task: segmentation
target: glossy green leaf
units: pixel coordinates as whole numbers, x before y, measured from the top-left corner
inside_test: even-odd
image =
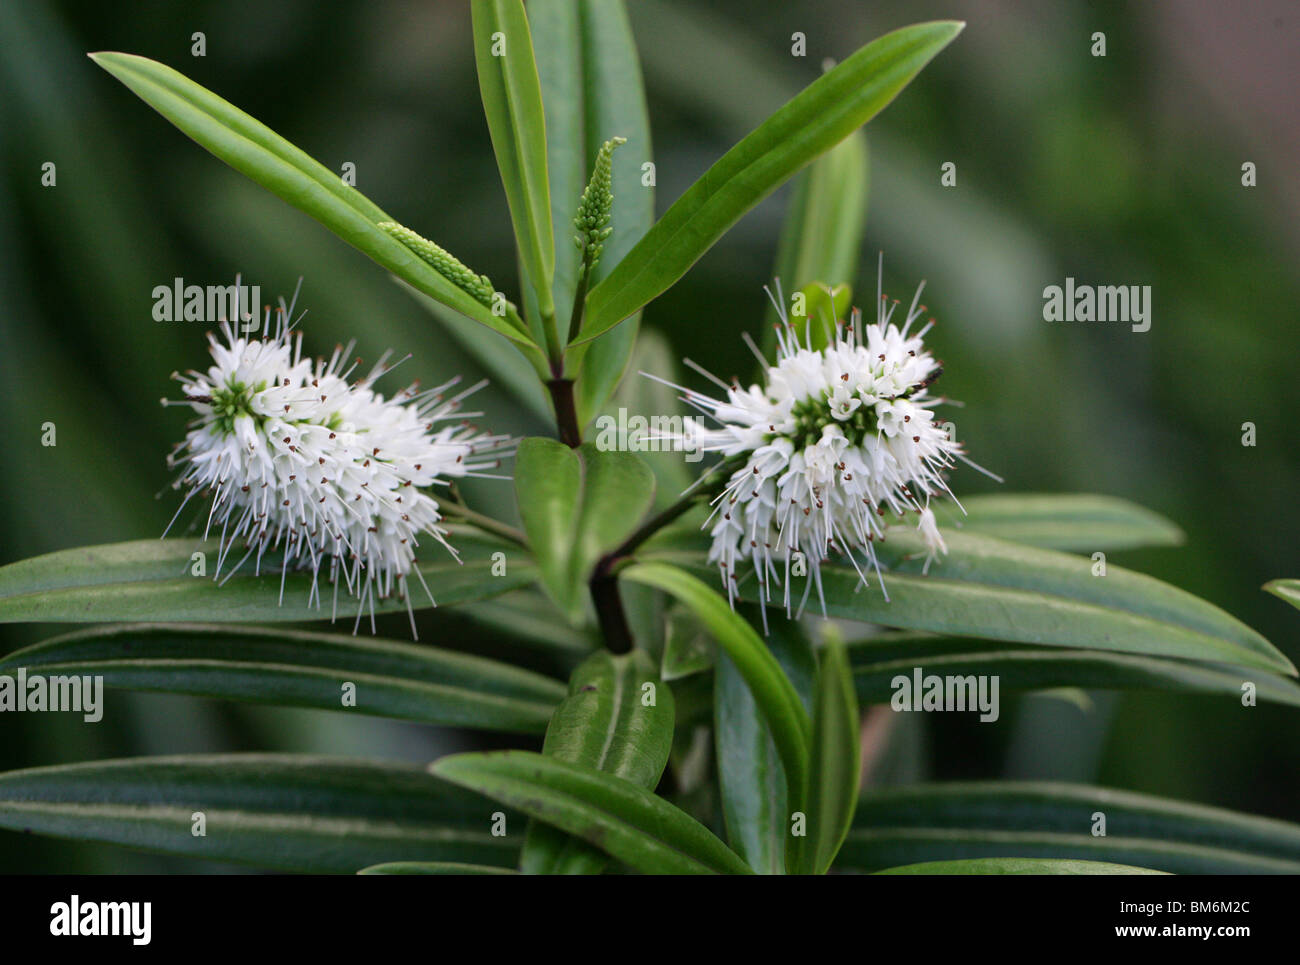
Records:
[[[703,582],[683,570],[660,563],[636,563],[620,571],[621,578],[652,586],[669,594],[688,607],[708,630],[733,663],[748,686],[767,723],[779,752],[790,791],[791,811],[802,810],[802,794],[807,782],[811,729],[811,721],[792,684],[780,665],[750,624],[732,610],[724,599]]]
[[[569,694],[555,710],[547,731],[543,753],[609,773],[651,790],[659,783],[671,746],[674,722],[673,692],[660,682],[647,656],[640,650],[618,656],[602,651],[592,655],[576,669],[570,681]]]
[[[333,607],[332,589],[323,575],[316,581],[315,595],[310,571],[287,571],[282,580],[278,564],[264,563],[261,575],[255,575],[251,560],[221,585],[213,579],[219,548],[217,540],[178,539],[142,540],[59,551],[0,567],[0,622],[98,622],[116,620],[250,622],[329,620]],[[439,607],[485,599],[531,584],[538,574],[517,547],[464,535],[453,538],[464,562],[457,562],[435,546],[417,566]],[[339,594],[337,616],[351,627],[357,616],[357,602],[343,589]],[[395,595],[375,602],[376,613],[406,611],[407,603]],[[416,579],[410,602],[416,610],[432,605]],[[492,552],[507,553],[507,575],[493,576]],[[206,576],[194,576],[194,553],[206,555]]]
[[[965,514],[952,503],[934,503],[936,518],[945,530],[950,527],[1038,547],[1073,552],[1115,551],[1141,547],[1179,545],[1185,537],[1176,525],[1158,514],[1123,499],[1095,494],[1005,494],[997,493],[961,499]]]
[[[1286,677],[1257,669],[1242,669],[1223,664],[1200,664],[1183,661],[1098,651],[1017,646],[995,641],[947,638],[921,634],[885,634],[855,643],[849,648],[858,700],[867,704],[889,703],[896,692],[892,682],[901,675],[911,680],[915,670],[944,676],[995,675],[1003,692],[1053,689],[1067,686],[1090,689],[1159,690],[1220,696],[1240,702],[1245,684],[1252,684],[1258,700],[1300,707],[1300,684]]]
[[[548,727],[542,753],[614,775],[652,791],[658,785],[673,743],[674,709],[672,691],[659,680],[647,655],[640,651],[617,656],[601,650],[575,669],[570,681],[569,694],[556,709]],[[590,873],[604,864],[603,856],[551,826],[534,822],[530,827],[521,859],[521,868],[528,873]]]
[[[512,869],[494,866],[451,862],[407,862],[390,862],[370,866],[357,872],[361,875],[496,875],[517,873]]]
[[[493,837],[491,816],[500,807],[448,784],[415,767],[305,755],[218,754],[121,760],[28,769],[0,774],[0,827],[220,861],[230,861],[289,871],[350,873],[371,865],[397,860],[442,861],[513,865],[522,835]],[[196,811],[205,816],[205,835],[193,834]]]
[[[89,629],[61,636],[12,653],[0,660],[0,673],[12,673],[20,667],[47,675],[100,675],[107,687],[185,694],[376,715],[442,725],[541,734],[564,693],[563,686],[550,678],[501,662],[422,645],[325,633],[210,624],[128,624]],[[355,705],[342,705],[343,685],[354,684]]]
[[[878,113],[963,28],[960,22],[932,22],[905,27],[872,42],[815,81],[729,151],[680,197],[613,271],[590,294],[581,338],[594,338],[633,313],[671,286],[741,216],[814,158],[835,146]]]
[[[786,873],[786,845],[792,826],[784,769],[771,734],[745,680],[725,653],[718,653],[714,681],[714,730],[719,789],[729,843],[759,873],[782,874]],[[806,710],[811,713],[816,662],[810,643],[793,622],[772,626],[765,642],[785,672]]]
[[[671,608],[665,615],[664,645],[660,665],[660,677],[666,681],[672,681],[704,672],[713,668],[715,659],[715,648],[711,640],[696,620],[682,608]]]
[[[1007,858],[989,858],[952,861],[926,862],[881,870],[874,873],[885,875],[1133,875],[1165,874],[1163,872],[1126,865],[1095,861],[1055,859]]]
[[[654,219],[653,186],[642,183],[643,165],[651,160],[650,129],[637,51],[622,0],[529,0],[529,8],[546,116],[548,156],[556,250],[555,303],[561,325],[567,325],[578,288],[579,252],[573,241],[573,220],[596,153],[605,141],[618,135],[627,141],[613,156],[611,233],[591,281],[598,282],[648,230]],[[584,426],[603,406],[625,372],[637,338],[639,313],[600,341],[575,347],[568,354],[567,369],[578,377],[575,392],[579,423]]]
[[[1300,873],[1300,825],[1131,792],[1048,782],[985,782],[923,785],[878,790],[862,795],[855,821],[835,866],[840,870],[871,871],[922,862],[1004,857],[1099,860],[1182,874]],[[1093,834],[1104,814],[1105,836]]]
[[[1294,579],[1277,579],[1265,584],[1262,588],[1300,609],[1300,580]]]
[[[777,254],[775,273],[786,296],[818,281],[833,286],[844,284],[850,288],[855,284],[866,218],[869,179],[867,142],[864,132],[857,131],[811,164],[795,179],[791,199],[783,223]],[[779,320],[775,309],[768,306],[768,328]]]
[[[820,652],[814,703],[807,818],[808,836],[795,851],[796,866],[805,873],[824,874],[830,867],[851,825],[858,796],[861,767],[858,708],[853,689],[853,679],[843,641],[836,633],[830,632]]]
[[[530,342],[529,337],[422,261],[415,253],[377,227],[378,222],[395,220],[340,177],[250,116],[173,69],[143,57],[117,52],[91,53],[92,59],[209,152],[285,201],[322,223],[325,227],[422,292],[465,315],[519,341]]]
[[[622,0],[580,0],[585,128],[585,156],[589,165],[601,143],[617,135],[628,140],[613,156],[611,236],[604,242],[604,251],[588,285],[588,290],[600,282],[648,232],[655,220],[653,179],[646,180],[647,166],[653,162],[650,125],[638,53]],[[579,420],[584,424],[600,411],[627,370],[638,336],[640,313],[635,311],[624,323],[604,337],[573,350],[577,365],[581,366],[576,392]]]
[[[827,563],[820,570],[827,615],[896,627],[1035,644],[1114,651],[1232,664],[1294,674],[1292,664],[1262,636],[1208,602],[1148,576],[1107,564],[1105,574],[1093,576],[1095,565],[1090,559],[951,530],[944,533],[949,553],[933,563],[928,576],[920,574],[927,551],[914,530],[906,526],[894,526],[875,544],[882,567],[887,601],[874,580],[864,588],[857,571],[847,563]],[[716,572],[698,556],[662,553],[704,577],[716,580]],[[741,580],[736,591],[742,599],[758,600],[753,578]]]
[[[578,524],[582,491],[583,466],[579,453],[557,441],[538,437],[520,441],[515,458],[515,488],[520,517],[541,577],[542,584],[561,611],[575,620],[581,610],[581,586],[572,583],[573,537]]]
[[[509,635],[515,643],[578,656],[588,653],[601,645],[593,632],[573,627],[557,610],[539,588],[531,587],[494,598],[466,604],[456,610],[477,622]]]
[[[544,316],[555,314],[551,285],[555,264],[555,247],[552,232],[545,117],[529,25],[522,0],[479,0],[471,5],[475,56],[482,100],[515,231],[518,250]]]
[[[431,765],[432,772],[443,779],[478,792],[587,841],[632,868],[650,874],[752,873],[746,864],[694,818],[636,784],[584,766],[523,750],[462,754],[444,758]]]
[[[552,439],[532,438],[521,441],[516,457],[515,486],[520,515],[541,574],[543,585],[561,609],[576,623],[583,611],[587,582],[597,561],[629,535],[653,502],[654,478],[648,467],[632,453],[600,450],[590,443],[575,451]]]

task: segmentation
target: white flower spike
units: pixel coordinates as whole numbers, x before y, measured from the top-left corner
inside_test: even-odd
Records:
[[[779,294],[772,299],[783,322],[777,329],[778,354],[772,365],[745,339],[766,370],[761,386],[726,385],[688,361],[726,393],[722,399],[684,388],[684,401],[715,419],[719,426],[699,433],[701,449],[721,454],[732,471],[705,526],[712,526],[709,560],[718,566],[733,605],[742,563],[752,566],[764,604],[775,598],[770,584],[782,587],[787,614],[792,610],[791,576],[807,575],[800,612],[814,584],[824,609],[820,565],[833,552],[848,558],[866,584],[865,569],[872,569],[888,599],[873,545],[884,538],[885,517],[918,513],[919,533],[927,549],[924,571],[947,549],[928,502],[934,496],[952,496],[944,476],[960,460],[978,468],[934,418],[930,408],[946,400],[929,396],[929,388],[943,370],[922,343],[934,319],[911,331],[927,309],[918,304],[923,284],[919,287],[901,327],[892,320],[898,301],[888,302],[877,288],[877,321],[864,325],[856,308],[849,322],[837,322],[825,348],[811,350],[811,323],[804,324],[803,342],[786,314]]]
[[[422,392],[413,384],[388,400],[374,389],[375,380],[395,367],[385,354],[364,378],[347,382],[360,360],[347,364],[354,345],[338,346],[328,361],[302,357],[302,337],[288,321],[292,307],[281,306],[274,314],[266,308],[260,333],[237,334],[228,322],[221,323],[222,339],[208,335],[213,363],[206,371],[173,376],[182,384],[184,399],[163,403],[190,406],[198,415],[167,463],[183,469],[173,488],[188,490],[181,508],[198,493],[213,496],[204,535],[220,530],[220,549],[214,578],[219,579],[232,547],[242,541],[248,548],[226,579],[254,555],[259,572],[264,553],[281,550],[281,604],[287,569],[311,569],[314,581],[307,605],[321,606],[316,578],[328,557],[328,580],[334,585],[332,613],[336,616],[339,576],[358,603],[357,626],[368,602],[373,632],[375,599],[400,594],[416,629],[406,579],[413,572],[424,585],[415,557],[420,535],[426,534],[454,556],[432,488],[498,466],[508,438],[482,434],[463,419],[481,414],[461,412],[462,401],[480,385],[446,397],[458,379]]]

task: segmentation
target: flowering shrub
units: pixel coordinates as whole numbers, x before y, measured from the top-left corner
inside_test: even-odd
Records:
[[[866,178],[862,128],[962,31],[959,22],[918,23],[875,40],[826,72],[724,155],[655,221],[654,170],[635,47],[619,2],[484,0],[473,5],[474,59],[521,270],[511,293],[409,226],[271,130],[172,69],[133,54],[97,53],[96,62],[209,152],[327,227],[441,311],[482,325],[465,340],[494,361],[519,400],[544,398],[554,433],[516,440],[491,431],[496,411],[464,412],[470,393],[434,359],[401,360],[438,387],[385,388],[389,356],[366,369],[346,345],[319,359],[294,307],[212,321],[210,367],[180,376],[179,406],[194,416],[173,458],[186,534],[57,552],[0,568],[0,620],[95,623],[5,656],[2,670],[94,677],[112,686],[325,709],[514,735],[519,749],[449,755],[424,768],[269,754],[147,758],[23,770],[0,775],[0,826],[285,869],[354,872],[720,872],[935,871],[1295,870],[1300,864],[1297,828],[1138,795],[1056,785],[921,785],[860,793],[863,714],[969,710],[996,721],[999,693],[1076,687],[1168,690],[1300,704],[1292,663],[1260,635],[1204,600],[1105,561],[1108,548],[1179,542],[1175,526],[1121,500],[1084,496],[954,496],[949,475],[969,460],[933,394],[943,371],[919,288],[905,311],[881,289],[851,307]],[[758,376],[726,384],[695,363],[683,375],[639,328],[639,316],[756,203],[797,177],[774,286],[775,339],[751,338]],[[436,604],[545,650],[548,673],[452,648],[358,634],[363,617],[405,611],[415,638],[418,612]],[[597,416],[664,383],[709,421],[701,433],[660,435],[708,454],[706,462],[593,440]],[[517,520],[475,509],[454,483],[480,473],[514,488]],[[338,618],[344,605],[353,630],[276,625]]]

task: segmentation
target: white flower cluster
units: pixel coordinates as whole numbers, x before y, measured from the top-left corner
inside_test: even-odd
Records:
[[[421,393],[414,384],[388,399],[374,390],[375,379],[391,370],[387,352],[367,375],[350,384],[347,380],[360,360],[347,364],[354,345],[338,346],[328,361],[302,357],[302,337],[288,322],[288,309],[280,308],[273,323],[268,309],[259,335],[245,337],[223,322],[224,341],[209,335],[213,363],[206,371],[174,376],[183,386],[184,399],[170,404],[188,405],[198,414],[168,464],[184,468],[174,488],[187,488],[186,503],[199,492],[213,496],[205,533],[220,531],[221,548],[215,576],[219,578],[232,546],[243,540],[248,549],[226,578],[255,554],[259,570],[265,553],[282,549],[281,575],[289,568],[309,568],[316,577],[327,557],[336,613],[339,576],[358,604],[357,620],[369,599],[373,625],[374,600],[398,592],[411,609],[406,577],[412,572],[424,583],[415,562],[419,536],[426,533],[453,555],[431,487],[496,466],[507,438],[482,434],[466,422],[461,401],[480,386],[446,397],[458,380]],[[319,591],[313,578],[312,596],[319,607]]]
[[[864,325],[857,309],[847,323],[837,322],[825,348],[809,349],[811,323],[805,324],[802,344],[778,297],[773,299],[781,316],[776,364],[769,364],[749,342],[767,371],[762,383],[745,388],[713,380],[726,394],[720,399],[686,389],[684,399],[720,424],[699,434],[702,448],[738,464],[713,506],[710,560],[718,566],[733,602],[739,562],[750,561],[764,602],[775,598],[770,583],[782,586],[785,609],[791,610],[791,575],[807,575],[801,609],[813,584],[822,598],[820,564],[834,551],[849,559],[864,582],[867,567],[880,572],[873,544],[884,537],[885,518],[917,513],[919,532],[927,548],[926,572],[936,554],[948,552],[928,502],[934,495],[951,494],[943,476],[963,455],[962,449],[935,420],[931,408],[943,400],[929,396],[929,388],[943,370],[922,343],[934,320],[911,332],[923,312],[919,288],[901,327],[892,320],[896,306],[878,293],[877,321]]]

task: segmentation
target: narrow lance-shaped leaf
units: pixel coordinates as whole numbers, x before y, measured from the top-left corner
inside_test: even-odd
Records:
[[[743,677],[724,651],[717,655],[713,696],[715,742],[719,789],[729,843],[758,873],[785,874],[787,842],[791,840],[793,824],[785,773],[770,731]],[[811,712],[817,663],[811,645],[796,623],[772,625],[765,642],[780,664],[806,709]]]
[[[221,160],[316,220],[397,276],[437,300],[517,341],[532,344],[526,332],[500,317],[426,263],[411,250],[377,226],[393,219],[335,173],[236,107],[172,69],[147,58],[116,52],[100,52],[89,56],[182,131]]]
[[[560,683],[536,673],[493,660],[422,645],[316,632],[209,624],[128,624],[94,628],[59,636],[0,658],[0,672],[12,674],[18,668],[47,675],[89,675],[101,677],[107,687],[186,694],[375,715],[443,725],[540,734],[565,691]],[[340,696],[350,684],[356,701],[344,707]]]
[[[842,870],[870,871],[928,861],[995,858],[1100,860],[1182,874],[1297,873],[1300,869],[1300,825],[1126,791],[1048,782],[976,782],[910,786],[872,791],[862,796],[853,827],[835,865]]]
[[[806,88],[728,152],[679,198],[633,249],[589,295],[582,339],[594,338],[651,301],[681,277],[700,256],[746,212],[806,164],[834,146],[875,115],[964,27],[962,23],[945,21],[913,25],[891,33],[862,48]]]
[[[28,769],[0,774],[0,827],[220,861],[232,861],[281,870],[347,874],[376,863],[403,860],[513,865],[522,835],[493,836],[491,816],[500,806],[455,788],[415,767],[305,755],[219,754],[121,760]],[[196,814],[202,814],[204,835],[194,834]],[[523,826],[518,814],[507,817],[507,828]]]
[[[1294,579],[1277,579],[1265,584],[1262,588],[1300,609],[1300,580]]]
[[[356,873],[363,875],[506,875],[515,873],[513,869],[493,866],[451,862],[389,862],[366,867]]]
[[[866,216],[869,179],[867,142],[863,132],[857,131],[816,160],[797,177],[780,236],[775,271],[787,299],[793,292],[818,281],[834,286],[843,284],[851,288],[855,283]],[[768,329],[778,318],[774,307],[768,306]]]
[[[206,568],[218,560],[218,542],[183,539],[153,539],[64,550],[0,567],[0,622],[100,622],[114,620],[253,622],[327,620],[334,614],[330,585],[322,578],[314,581],[310,571],[281,572],[278,560],[267,560],[260,576],[249,562],[228,580],[223,572],[220,586]],[[491,554],[504,550],[521,556],[517,547],[456,534],[461,562],[433,550],[417,566],[439,607],[485,599],[530,585],[537,579],[536,569],[525,559],[512,559],[505,575],[495,574]],[[375,602],[375,612],[405,612],[409,602],[394,595]],[[336,615],[353,623],[357,615],[354,603],[345,596]],[[434,604],[421,590],[411,596],[409,605],[418,610]]]
[[[1154,512],[1123,499],[1095,494],[1054,494],[994,493],[962,499],[962,510],[949,503],[935,503],[933,507],[940,526],[945,529],[950,527],[1046,549],[1088,553],[1145,547],[1180,545],[1185,536],[1174,523]]]
[[[790,791],[792,811],[802,810],[803,794],[807,784],[811,723],[796,691],[779,664],[751,626],[728,606],[727,602],[700,580],[682,570],[660,563],[635,563],[619,572],[621,578],[650,585],[670,594],[691,610],[726,652],[749,687],[768,724],[781,757]]]
[[[515,231],[519,253],[536,293],[542,317],[555,315],[551,285],[555,262],[547,168],[546,128],[537,69],[529,26],[522,0],[478,0],[471,6],[476,65],[483,104]]]
[[[543,754],[609,773],[651,790],[659,783],[673,743],[674,709],[672,691],[660,682],[648,657],[641,651],[616,656],[603,651],[591,656],[572,673],[568,697],[557,707],[547,729]],[[560,874],[595,873],[606,863],[602,853],[551,826],[536,822],[529,827],[520,867],[526,872]]]
[[[853,819],[860,778],[859,718],[852,677],[843,641],[833,627],[827,629],[825,645],[821,648],[816,684],[813,718],[813,735],[808,796],[808,834],[794,851],[795,866],[804,873],[823,874],[829,869],[847,834]]]
[[[583,766],[523,750],[452,755],[435,762],[430,769],[436,776],[478,792],[586,840],[633,869],[652,874],[752,873],[748,866],[700,823],[668,802],[632,782]]]
[[[553,218],[556,229],[555,305],[562,324],[571,322],[579,277],[578,249],[571,242],[578,201],[601,146],[615,136],[627,142],[612,158],[610,234],[603,244],[604,252],[590,279],[584,279],[583,294],[603,277],[646,232],[654,221],[654,187],[649,123],[637,49],[623,0],[528,0],[545,110]],[[636,314],[602,339],[569,348],[566,360],[567,373],[576,377],[575,398],[580,425],[586,425],[604,406],[627,369],[639,328]]]
[[[951,861],[933,861],[885,869],[874,873],[884,875],[1139,875],[1153,875],[1166,873],[1145,868],[1097,861],[1037,858],[986,858]]]
[[[977,675],[996,677],[1001,692],[1040,690],[1071,686],[1090,689],[1157,690],[1212,695],[1239,702],[1246,687],[1260,700],[1300,707],[1300,685],[1292,679],[1258,669],[1098,651],[1013,645],[1003,642],[908,633],[896,633],[867,638],[849,646],[858,701],[870,704],[890,703],[900,690],[899,677],[913,683],[916,674],[958,677]]]
[[[854,566],[833,560],[820,567],[821,589],[828,615],[901,628],[1053,646],[1078,647],[1240,665],[1293,675],[1291,662],[1258,633],[1204,600],[1148,576],[1088,559],[951,530],[944,533],[949,552],[931,565],[928,576],[921,573],[927,550],[911,527],[893,526],[874,544],[883,569],[884,596],[874,579],[866,588]],[[680,562],[696,573],[714,580],[717,574],[699,555],[661,552],[655,556]],[[758,593],[753,579],[741,580],[734,591],[743,599],[757,601]]]

